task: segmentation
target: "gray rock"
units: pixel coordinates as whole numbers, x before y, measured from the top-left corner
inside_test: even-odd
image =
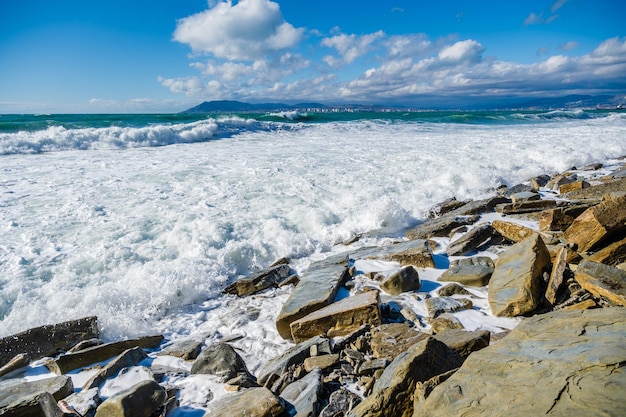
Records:
[[[435,376],[424,382],[417,382],[415,390],[413,397],[414,397],[414,410],[416,410],[418,410],[434,389],[436,387],[451,377],[458,369],[457,368]],[[416,412],[414,411],[414,416]]]
[[[323,371],[336,365],[339,363],[339,354],[325,354],[327,355],[313,356],[305,359],[303,364],[306,371],[309,372],[313,371],[315,369],[320,369]]]
[[[442,297],[433,297],[426,299],[425,304],[430,317],[435,318],[444,313],[452,313],[458,311],[473,308],[473,303],[468,299],[464,298]]]
[[[291,270],[288,264],[281,263],[268,269],[248,276],[244,278],[239,279],[228,286],[223,291],[223,293],[237,295],[241,297],[255,293],[271,287],[277,286],[281,281],[291,275]]]
[[[486,330],[468,331],[462,330],[450,329],[437,333],[434,338],[446,344],[450,348],[456,351],[459,355],[465,359],[472,353],[488,346],[490,342],[490,332]]]
[[[77,320],[51,325],[47,325],[33,328],[17,334],[0,339],[0,366],[3,366],[19,354],[26,354],[32,360],[37,360],[49,356],[53,356],[69,349],[80,341],[98,337],[99,333],[96,317],[88,317]]]
[[[405,267],[383,280],[381,287],[386,293],[393,295],[398,295],[404,292],[415,291],[419,290],[421,284],[418,271],[414,266],[410,265]]]
[[[428,335],[418,331],[406,323],[391,323],[378,326],[372,329],[371,346],[373,356],[377,358],[384,358],[391,362],[396,357],[407,350],[416,343],[427,338]]]
[[[346,415],[350,417],[386,417],[411,415],[413,408],[412,396],[417,383],[425,381],[437,375],[458,367],[463,363],[462,359],[457,353],[450,349],[443,343],[431,337],[416,344],[407,351],[398,356],[387,366],[379,379],[375,382],[372,393]]]
[[[195,340],[183,340],[168,346],[156,354],[159,356],[167,355],[181,358],[185,360],[193,360],[197,358],[201,350],[203,343],[199,341]]]
[[[288,385],[280,394],[281,398],[288,402],[295,410],[294,417],[311,417],[316,415],[319,408],[320,394],[322,383],[321,384],[322,373],[320,369],[314,369],[301,379]]]
[[[459,238],[451,242],[449,246],[446,250],[447,256],[456,256],[465,255],[470,252],[475,251],[490,241],[494,232],[492,226],[489,224],[484,224],[471,229],[470,231]]]
[[[320,412],[319,417],[332,417],[343,416],[355,407],[361,402],[361,398],[357,395],[345,389],[341,388],[330,395],[328,405]]]
[[[534,201],[523,201],[514,203],[510,203],[500,204],[495,207],[495,211],[502,214],[515,214],[530,213],[550,209],[556,208],[558,204],[553,200],[538,200]]]
[[[79,417],[75,414],[64,414],[57,404],[55,399],[49,392],[43,392],[23,399],[18,403],[14,403],[3,409],[0,409],[0,415],[14,417]]]
[[[575,272],[575,278],[582,288],[588,291],[597,297],[605,297],[617,305],[626,306],[626,271],[607,265],[586,260],[580,264]]]
[[[403,266],[411,265],[417,267],[431,268],[435,266],[431,250],[426,240],[420,239],[398,242],[390,245],[371,247],[367,247],[361,248],[349,254],[350,259],[378,259],[398,262]]]
[[[18,354],[12,359],[0,368],[0,377],[1,377],[15,371],[28,365],[30,361],[26,354]]]
[[[482,287],[488,284],[495,268],[494,262],[488,257],[470,257],[451,261],[449,267],[438,279],[438,281],[449,282],[457,282],[463,285]]]
[[[433,319],[430,319],[429,322],[432,332],[435,334],[442,332],[448,329],[464,329],[463,325],[453,314],[449,313],[444,313]]]
[[[60,376],[40,380],[30,381],[26,381],[22,379],[11,379],[0,382],[0,415],[14,416],[36,416],[41,415],[42,406],[42,402],[39,397],[41,393],[48,393],[54,398],[55,402],[64,398],[72,394],[74,389],[72,381],[69,376]]]
[[[101,404],[97,409],[95,417],[150,417],[163,406],[167,398],[167,394],[164,388],[154,381],[142,381],[125,391],[110,397]]]
[[[232,417],[236,416],[255,417],[275,417],[282,416],[285,411],[285,407],[279,398],[272,393],[269,389],[263,387],[259,388],[254,388],[241,391],[234,394],[225,396],[216,401],[209,404],[209,412],[204,416],[217,417]]]
[[[514,245],[499,255],[495,265],[495,269],[490,281],[488,291],[488,298],[490,307],[494,315],[512,317],[531,312],[539,305],[544,292],[543,274],[550,270],[550,255],[540,236],[536,235]]]
[[[420,408],[415,410],[413,416],[434,416],[463,415],[467,417],[491,416],[524,417],[541,415],[562,416],[623,416],[624,388],[626,384],[626,357],[624,308],[617,307],[577,311],[558,311],[525,319],[508,335],[496,343],[469,356],[460,369],[444,383],[436,387]]]
[[[115,376],[122,369],[136,365],[148,357],[142,348],[137,347],[125,351],[117,357],[108,363],[85,383],[82,388],[86,390],[97,387],[101,384],[108,378]]]
[[[439,204],[430,209],[427,215],[428,219],[433,219],[441,216],[451,211],[459,208],[463,206],[470,201],[460,201],[453,197]]]
[[[473,295],[462,286],[456,283],[452,283],[438,289],[437,292],[438,295],[441,296],[466,295]]]
[[[528,186],[530,190],[513,193],[509,196],[511,199],[513,204],[514,203],[525,201],[531,201],[540,200],[541,196],[530,186]]]
[[[191,369],[191,374],[208,374],[218,376],[223,383],[242,373],[249,374],[248,370],[244,361],[239,354],[235,351],[233,347],[226,343],[217,343],[205,348],[194,362]]]
[[[71,394],[62,401],[84,417],[94,417],[97,408],[101,403],[102,401],[100,397],[98,387],[86,390],[81,390],[80,392]]]

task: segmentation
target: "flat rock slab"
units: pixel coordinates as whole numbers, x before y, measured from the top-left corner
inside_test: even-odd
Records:
[[[485,244],[490,241],[494,233],[493,227],[489,224],[484,224],[474,228],[459,238],[451,242],[449,246],[446,250],[447,256],[458,256],[465,255],[470,252],[475,251]]]
[[[494,230],[507,239],[513,242],[517,243],[522,241],[536,233],[534,230],[526,226],[521,225],[517,223],[499,220],[495,220],[491,223]]]
[[[228,286],[223,291],[223,293],[236,295],[241,297],[252,294],[277,285],[284,279],[291,275],[291,270],[288,264],[279,264],[265,270],[248,276],[244,278],[239,279]]]
[[[214,402],[210,403],[209,411],[205,416],[218,417],[248,416],[253,417],[277,417],[283,415],[285,409],[280,399],[267,388],[262,387],[249,389],[225,396]]]
[[[133,367],[148,357],[142,348],[137,347],[125,351],[117,357],[108,363],[99,371],[94,375],[83,385],[82,389],[87,390],[98,387],[102,383],[108,378],[115,376],[120,371],[124,368]]]
[[[578,267],[575,273],[575,279],[582,287],[597,297],[604,297],[619,305],[626,306],[626,271],[604,264],[587,261],[583,261]]]
[[[386,246],[366,247],[356,250],[349,255],[351,259],[378,259],[398,262],[403,266],[407,266],[411,265],[416,267],[431,268],[435,266],[431,250],[426,240],[420,239],[391,244]]]
[[[369,291],[364,293],[343,299],[291,323],[291,331],[293,340],[298,343],[318,335],[340,336],[348,334],[363,325],[368,324],[373,326],[381,324],[380,300],[378,291]]]
[[[594,262],[602,263],[613,266],[616,266],[626,261],[626,237],[605,247],[590,255],[587,259]]]
[[[17,410],[24,407],[20,404],[27,404],[32,402],[31,399],[44,392],[50,393],[57,401],[62,399],[73,393],[74,387],[70,376],[59,376],[50,378],[32,381],[28,381],[21,379],[11,379],[0,382],[0,413],[9,412],[5,415],[12,415],[10,410]]]
[[[288,402],[295,410],[295,417],[307,417],[315,415],[319,405],[320,398],[320,393],[322,386],[322,373],[320,369],[314,369],[301,379],[290,384],[280,393],[281,398]]]
[[[574,191],[567,193],[566,197],[569,199],[600,199],[608,193],[613,192],[621,192],[626,191],[626,178],[619,178],[607,183],[594,186],[579,190]]]
[[[415,410],[415,416],[454,416],[477,417],[492,416],[523,417],[543,415],[558,416],[620,416],[624,414],[624,388],[626,384],[626,345],[624,341],[626,326],[623,307],[578,311],[558,311],[525,319],[507,336],[496,343],[469,356],[459,370],[444,383],[436,387],[420,408]]]
[[[492,275],[495,268],[493,260],[488,257],[470,257],[451,261],[449,267],[438,279],[438,281],[449,282],[457,282],[464,285],[480,287],[487,285]]]
[[[96,317],[88,317],[77,320],[69,321],[53,325],[46,325],[30,329],[20,333],[0,339],[0,366],[3,366],[19,354],[25,354],[32,360],[37,360],[47,356],[53,356],[61,352],[69,350],[70,348],[81,341],[98,337],[99,333]]]
[[[550,255],[540,236],[536,233],[534,236],[514,245],[499,255],[495,265],[495,269],[490,281],[488,291],[488,301],[493,314],[497,316],[513,317],[527,313],[533,310],[539,305],[543,292],[543,273],[550,270]]]
[[[538,200],[534,201],[524,201],[513,203],[508,203],[500,204],[495,207],[495,211],[502,214],[516,214],[529,213],[551,209],[557,207],[557,202],[553,200]]]
[[[285,339],[292,339],[290,327],[291,323],[315,311],[328,305],[333,302],[340,287],[349,275],[346,267],[347,261],[344,255],[343,257],[334,257],[312,264],[302,275],[299,283],[293,290],[290,296],[284,304],[276,320],[276,325],[278,333]]]

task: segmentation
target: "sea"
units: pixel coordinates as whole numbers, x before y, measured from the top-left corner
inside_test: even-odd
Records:
[[[290,291],[287,286],[243,299],[221,294],[224,287],[238,278],[262,269],[281,257],[288,257],[296,273],[327,256],[348,251],[345,241],[362,234],[356,245],[375,245],[402,238],[406,230],[424,221],[430,208],[447,198],[474,199],[488,196],[500,185],[512,186],[542,174],[552,174],[594,162],[617,164],[626,153],[626,112],[603,110],[562,110],[554,111],[465,111],[206,114],[0,115],[0,338],[37,326],[97,315],[104,341],[161,332],[170,340],[194,336],[222,339],[249,337],[260,340],[241,349],[279,351],[285,347],[273,328],[273,320]]]

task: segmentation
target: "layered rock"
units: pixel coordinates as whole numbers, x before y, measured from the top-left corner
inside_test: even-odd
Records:
[[[626,271],[603,264],[587,261],[583,261],[578,267],[575,272],[575,279],[586,290],[598,297],[604,297],[619,305],[626,306]]]
[[[472,257],[455,260],[451,262],[449,267],[438,279],[438,281],[449,282],[457,282],[464,285],[481,287],[488,284],[495,268],[494,262],[488,257]]]

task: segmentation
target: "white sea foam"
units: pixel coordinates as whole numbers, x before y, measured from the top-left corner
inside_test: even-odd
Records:
[[[240,347],[247,352],[250,368],[284,347],[272,323],[289,289],[272,290],[267,296],[239,300],[221,295],[221,288],[237,276],[262,268],[281,256],[292,256],[295,269],[346,247],[334,244],[360,232],[381,228],[399,231],[417,223],[431,206],[447,197],[476,198],[502,183],[512,185],[534,176],[626,154],[626,120],[611,118],[516,125],[483,125],[361,122],[256,127],[259,122],[235,121],[215,130],[219,121],[209,120],[183,127],[159,125],[116,135],[111,127],[90,136],[89,129],[44,131],[53,139],[34,139],[33,149],[73,149],[62,152],[2,155],[0,162],[0,337],[34,326],[97,314],[106,339],[161,331],[170,339],[201,335],[218,340],[245,334],[259,339],[243,338]],[[129,144],[177,143],[173,146],[135,147]],[[372,236],[359,244],[378,243]],[[176,129],[179,141],[169,140]],[[102,146],[117,141],[128,145]],[[222,136],[225,126],[233,131]]]

